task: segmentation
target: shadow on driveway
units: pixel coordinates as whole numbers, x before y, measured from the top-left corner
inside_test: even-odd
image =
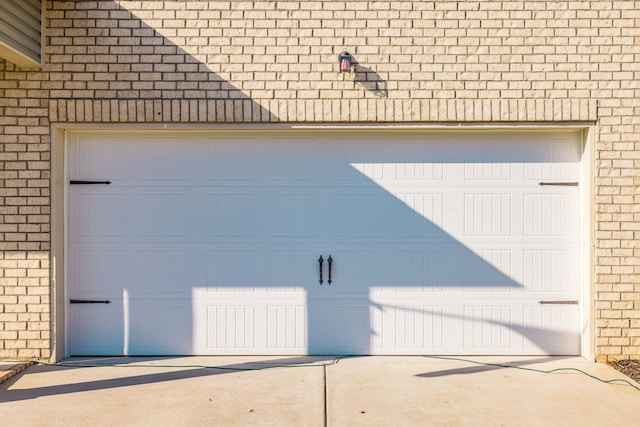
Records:
[[[182,364],[178,362],[190,359],[188,358],[158,357],[126,357],[86,358],[70,358],[55,364],[40,364],[31,367],[26,371],[29,375],[42,378],[42,382],[47,382],[45,375],[66,370],[74,370],[83,376],[76,381],[65,384],[48,385],[20,388],[12,388],[22,375],[18,375],[0,386],[0,403],[19,401],[59,395],[152,384],[247,371],[257,371],[282,368],[322,367],[337,363],[343,357],[325,356],[304,356],[260,360],[241,363],[215,365],[199,364]],[[110,367],[123,369],[118,373],[130,371],[131,375],[119,376],[111,374],[105,379],[87,379],[86,369],[104,369]],[[67,381],[77,375],[63,376]],[[152,370],[162,372],[143,373]]]
[[[425,358],[430,359],[446,361],[454,361],[474,364],[474,366],[435,371],[415,375],[418,377],[427,378],[432,378],[443,377],[453,375],[463,375],[487,372],[496,370],[514,368],[526,369],[525,367],[529,365],[537,365],[553,361],[557,362],[562,360],[575,359],[575,356],[561,356],[539,357],[533,359],[525,360],[510,361],[505,363],[496,363],[482,362],[464,358],[441,356],[424,356]]]

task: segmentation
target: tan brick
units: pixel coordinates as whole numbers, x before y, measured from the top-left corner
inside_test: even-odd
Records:
[[[14,341],[18,339],[18,331],[4,331],[0,330],[0,342],[2,342]],[[4,344],[3,342],[3,347],[1,345],[0,349],[4,348]]]
[[[16,349],[12,349],[4,348],[0,347],[0,358],[13,359],[18,357],[18,352]],[[4,342],[0,341],[0,343],[4,344]]]
[[[5,321],[4,326],[5,331],[24,331],[28,328],[26,322],[6,322]]]
[[[44,358],[43,354],[40,350],[39,348],[33,349],[31,349],[19,348],[16,357],[23,359],[37,359]],[[37,342],[36,341],[37,344],[47,346],[47,343]],[[31,343],[31,341],[28,342]]]

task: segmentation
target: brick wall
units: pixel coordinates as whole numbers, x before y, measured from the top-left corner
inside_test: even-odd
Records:
[[[0,357],[48,358],[50,354],[50,148],[52,123],[381,122],[461,123],[590,122],[595,130],[595,241],[596,339],[598,358],[640,357],[640,254],[636,244],[640,231],[640,197],[637,192],[640,177],[640,1],[382,1],[378,2],[254,1],[105,1],[47,1],[45,63],[41,71],[21,70],[0,59],[0,321]],[[337,73],[337,55],[346,48],[358,63],[353,74]]]
[[[49,289],[50,209],[49,189],[50,167],[50,146],[47,91],[40,90],[47,75],[40,73],[35,74],[17,70],[10,64],[0,61],[0,358],[48,358],[50,346],[50,293]]]

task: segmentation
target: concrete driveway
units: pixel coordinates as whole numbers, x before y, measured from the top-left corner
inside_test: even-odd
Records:
[[[390,426],[625,426],[640,425],[640,390],[637,383],[628,384],[621,381],[607,384],[573,369],[578,369],[603,380],[630,380],[606,365],[593,363],[577,357],[469,357],[468,361],[452,358],[406,357],[173,357],[169,358],[74,358],[57,365],[35,365],[0,385],[0,421],[6,426],[201,426],[269,425],[286,426]]]

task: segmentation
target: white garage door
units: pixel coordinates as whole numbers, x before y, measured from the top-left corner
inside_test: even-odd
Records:
[[[580,354],[579,304],[579,186],[581,142],[576,132],[519,131],[513,132],[375,133],[370,132],[310,133],[301,132],[209,133],[72,133],[68,141],[68,335],[70,355],[244,354]]]

